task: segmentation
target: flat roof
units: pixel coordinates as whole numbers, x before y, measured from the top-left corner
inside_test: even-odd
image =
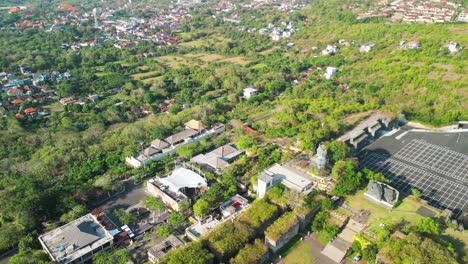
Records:
[[[301,173],[297,171],[279,164],[276,164],[269,168],[265,170],[266,173],[271,175],[275,178],[281,178],[281,183],[288,187],[296,190],[300,192],[304,190],[307,187],[313,184],[313,181],[309,179]]]
[[[212,230],[217,226],[222,223],[222,222],[216,219],[210,218],[204,221],[198,222],[191,226],[187,228],[187,232],[188,231],[195,236],[199,238],[208,232]]]
[[[52,256],[54,261],[61,263],[68,263],[102,245],[113,240],[113,236],[102,226],[92,214],[87,214],[69,223],[55,229],[49,232],[39,236],[39,240],[48,253]]]
[[[174,235],[171,235],[159,243],[153,246],[148,250],[148,254],[152,256],[152,258],[159,259],[166,255],[170,250],[175,249],[183,245],[184,243]]]
[[[177,167],[179,168],[174,169],[170,176],[163,178],[159,178],[161,183],[168,186],[171,191],[178,193],[180,189],[185,188],[207,188],[207,183],[206,179],[201,176],[197,173],[191,170],[181,167]]]

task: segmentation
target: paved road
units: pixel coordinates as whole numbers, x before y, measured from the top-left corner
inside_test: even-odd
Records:
[[[142,183],[136,185],[132,182],[134,181],[128,181],[125,186],[126,188],[124,192],[116,197],[104,203],[103,208],[115,207],[119,207],[127,209],[128,208],[134,205],[139,203],[146,195],[145,188],[144,184]]]

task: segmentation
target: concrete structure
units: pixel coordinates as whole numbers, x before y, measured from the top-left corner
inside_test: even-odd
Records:
[[[398,200],[399,194],[399,192],[395,189],[384,183],[379,182],[371,180],[369,182],[367,191],[364,194],[367,198],[388,208],[393,208],[393,207]]]
[[[244,98],[248,99],[253,96],[256,95],[257,95],[258,92],[259,91],[252,86],[248,86],[250,87],[245,88],[243,91]]]
[[[195,241],[199,240],[202,236],[206,234],[222,223],[223,222],[216,219],[215,219],[211,216],[209,216],[194,224],[186,229],[186,235],[190,240]]]
[[[370,136],[375,137],[377,132],[382,128],[388,128],[392,120],[392,117],[384,113],[380,112],[377,112],[372,114],[372,115],[361,122],[353,129],[342,136],[338,138],[339,141],[350,144],[357,149],[361,144],[363,142]]]
[[[327,67],[326,69],[325,78],[328,80],[332,78],[334,75],[335,77],[336,71],[337,73],[337,68],[333,67]]]
[[[275,164],[269,168],[264,171],[258,178],[257,189],[257,198],[263,198],[267,190],[271,188],[275,185],[279,183],[284,185],[289,188],[301,193],[307,194],[311,192],[314,184],[312,180],[302,173],[292,168],[284,166],[285,165]]]
[[[341,263],[347,252],[350,247],[351,247],[354,240],[354,236],[359,233],[364,229],[365,225],[361,224],[351,218],[346,225],[340,233],[330,242],[329,242],[321,252],[324,255],[336,263]]]
[[[226,144],[210,152],[205,154],[201,154],[196,156],[191,159],[191,162],[196,163],[200,165],[204,168],[214,172],[218,173],[223,169],[229,166],[229,163],[236,159],[237,157],[243,153],[243,151],[237,149],[234,144]]]
[[[247,199],[243,197],[238,194],[235,195],[228,200],[222,203],[220,207],[221,215],[222,213],[223,218],[227,218],[229,217],[234,218],[244,211],[245,210],[250,207],[250,205]]]
[[[151,194],[159,198],[167,205],[176,211],[180,211],[184,205],[188,205],[190,203],[190,199],[186,195],[187,189],[207,188],[207,184],[206,179],[193,171],[185,168],[179,167],[172,172],[170,176],[163,178],[158,177],[151,179],[147,182],[147,191]]]
[[[90,260],[98,252],[112,248],[114,238],[112,234],[120,233],[116,230],[106,230],[105,226],[102,225],[95,216],[91,214],[87,214],[65,225],[39,236],[39,241],[52,260],[60,264],[74,263],[83,263]]]
[[[317,159],[317,163],[316,164],[319,169],[325,169],[328,164],[327,154],[327,150],[325,148],[325,144],[322,142],[317,149],[316,154]]]
[[[126,157],[126,163],[135,168],[139,167],[150,161],[159,160],[169,155],[173,155],[179,147],[192,143],[197,142],[205,138],[222,133],[225,129],[224,125],[220,123],[215,124],[207,131],[201,123],[197,121],[194,122],[190,121],[186,122],[186,127],[183,131],[176,133],[164,139],[156,139],[152,141],[150,146],[142,150],[138,151],[137,156],[133,157]],[[202,130],[197,130],[192,128],[187,125],[193,126],[197,126],[197,122],[198,122],[198,127]]]
[[[185,244],[184,243],[174,235],[171,235],[165,239],[158,244],[154,246],[151,247],[148,251],[148,259],[153,263],[157,263],[162,259],[160,258],[164,257],[170,250],[178,248]]]
[[[364,44],[360,46],[359,51],[362,53],[366,53],[370,52],[370,50],[376,45],[373,43],[367,43],[369,44]]]
[[[299,233],[300,223],[297,219],[296,220],[292,226],[283,234],[278,238],[277,239],[273,239],[269,237],[267,233],[265,233],[265,243],[269,249],[275,253],[279,251],[282,248],[293,238]],[[295,214],[293,218],[296,218]]]
[[[458,43],[454,41],[450,41],[447,47],[450,53],[458,52],[459,50],[459,45]]]

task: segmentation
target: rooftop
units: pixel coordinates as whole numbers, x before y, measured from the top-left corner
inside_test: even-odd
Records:
[[[300,192],[305,190],[309,188],[309,187],[313,185],[313,181],[307,178],[307,176],[300,172],[280,164],[276,164],[271,167],[265,170],[260,177],[265,178],[268,176],[280,179],[282,184],[289,188]]]
[[[203,130],[207,128],[201,121],[198,121],[193,119],[186,123],[185,122],[185,126],[192,129],[199,131]]]
[[[228,200],[221,204],[220,209],[224,217],[228,217],[236,213],[236,212],[240,212],[247,208],[249,203],[247,199],[243,197],[238,194],[235,195]]]
[[[213,219],[210,215],[210,217],[198,222],[187,228],[187,232],[189,232],[196,237],[199,238],[205,234],[212,230],[217,226],[222,223],[222,222],[216,219]]]
[[[178,167],[172,172],[170,176],[164,178],[160,178],[160,182],[168,187],[172,192],[179,193],[181,188],[198,188],[207,187],[207,180],[192,170],[181,167]]]
[[[196,130],[189,128],[177,133],[170,136],[165,139],[166,142],[173,145],[181,141],[191,137],[197,134],[198,133]]]
[[[108,230],[105,229],[92,214],[87,214],[69,223],[51,231],[40,236],[39,237],[40,242],[53,258],[56,261],[60,263],[68,263],[94,249],[98,248],[102,245],[113,240],[113,237]]]
[[[159,260],[171,250],[179,247],[183,245],[184,243],[174,235],[171,235],[165,239],[158,244],[152,247],[148,250],[148,254],[151,260]]]

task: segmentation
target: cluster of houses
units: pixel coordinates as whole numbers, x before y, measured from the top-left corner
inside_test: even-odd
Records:
[[[170,9],[163,9],[148,7],[154,15],[151,19],[140,19],[135,17],[131,17],[127,20],[115,20],[113,17],[115,13],[121,11],[126,6],[115,6],[103,8],[96,8],[91,11],[85,12],[81,12],[80,8],[65,3],[61,3],[57,8],[61,11],[57,12],[51,11],[48,16],[52,18],[48,20],[42,20],[32,19],[30,14],[25,14],[24,19],[17,21],[15,25],[17,28],[34,27],[45,29],[49,31],[58,30],[62,30],[68,27],[78,27],[86,23],[93,23],[95,27],[101,30],[100,36],[93,40],[81,42],[64,43],[60,46],[65,49],[72,48],[70,49],[78,50],[84,47],[92,47],[99,46],[99,43],[105,41],[115,41],[114,47],[118,48],[122,48],[137,44],[142,41],[148,41],[156,43],[160,47],[173,45],[180,39],[171,32],[179,32],[181,20],[190,20],[191,17],[188,9],[174,6]]]
[[[61,73],[56,71],[49,73],[33,73],[28,65],[23,64],[19,68],[23,78],[19,78],[14,74],[3,72],[0,73],[0,93],[5,94],[7,98],[3,98],[0,108],[1,115],[5,115],[9,112],[16,113],[16,117],[20,119],[27,117],[35,117],[39,115],[43,116],[49,113],[41,111],[32,108],[23,109],[22,106],[25,101],[34,102],[38,102],[57,99],[57,98],[53,90],[48,87],[44,86],[46,82],[59,82],[72,76],[68,73]]]
[[[290,38],[296,31],[296,30],[293,25],[293,22],[289,21],[289,22],[282,21],[284,22],[281,22],[282,27],[273,25],[275,24],[270,23],[267,28],[262,28],[258,30],[259,34],[261,35],[270,36],[273,41],[278,41],[284,38]]]
[[[357,17],[360,19],[364,18],[381,16],[390,17],[392,21],[397,22],[422,23],[439,23],[450,22],[455,20],[459,21],[464,21],[463,18],[461,20],[456,16],[458,8],[462,8],[462,5],[458,3],[446,1],[438,1],[434,0],[430,1],[418,1],[420,0],[402,1],[385,0],[380,2],[378,6],[374,6],[365,12],[363,12]],[[466,10],[462,10],[460,14],[464,14]]]
[[[39,236],[39,240],[43,248],[53,261],[61,264],[70,263],[87,263],[96,253],[113,248],[117,248],[128,243],[148,230],[140,226],[133,231],[124,223],[122,227],[117,226],[105,210],[98,208],[92,212],[64,225]],[[146,193],[160,199],[167,207],[177,212],[184,210],[198,199],[202,192],[210,188],[209,183],[200,167],[218,174],[237,158],[244,154],[244,150],[240,150],[233,144],[226,144],[206,153],[201,154],[191,158],[190,164],[185,163],[175,166],[174,170],[166,176],[157,176],[146,181]],[[293,160],[286,163],[272,165],[262,172],[250,195],[255,194],[259,199],[265,196],[266,192],[274,186],[280,184],[291,190],[300,194],[307,195],[313,190],[325,188],[317,180],[318,176],[314,175],[309,168],[298,167],[299,162]],[[222,224],[229,221],[233,222],[253,206],[248,199],[239,194],[235,194],[218,206],[206,216],[196,218],[194,223],[186,228],[184,235],[187,240],[195,241],[208,234]],[[216,124],[209,129],[199,121],[191,120],[185,124],[185,129],[162,140],[158,139],[154,140],[151,145],[139,153],[147,159],[155,159],[159,155],[199,139],[220,133],[224,130],[224,125]],[[319,208],[312,208],[304,215],[300,213],[288,213],[281,217],[289,217],[293,220],[280,237],[275,237],[266,233],[265,245],[275,252],[291,240],[298,232],[302,222],[309,222]],[[185,244],[181,237],[174,234],[149,247],[147,253],[149,261],[156,263],[171,250],[178,248]],[[313,166],[324,169],[327,165],[327,152],[321,144],[313,161]],[[166,221],[170,214],[164,212],[165,216],[151,223],[153,226]],[[140,163],[147,162],[141,158]]]
[[[181,131],[173,134],[163,139],[156,139],[152,141],[150,145],[145,148],[142,147],[135,157],[126,157],[126,163],[135,168],[139,167],[152,160],[159,160],[166,156],[174,154],[177,148],[195,142],[197,142],[203,139],[220,133],[225,130],[225,126],[219,123],[215,124],[209,128],[199,121],[195,120],[191,120],[185,124],[185,128]]]

